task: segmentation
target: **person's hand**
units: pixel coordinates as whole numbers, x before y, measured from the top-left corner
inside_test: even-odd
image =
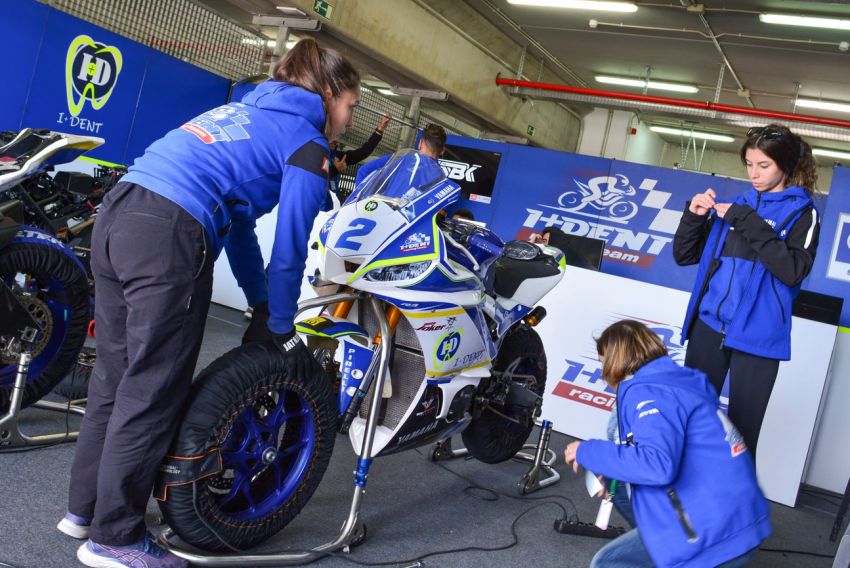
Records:
[[[347,154],[343,154],[340,158],[334,158],[334,167],[339,173],[343,173],[347,167]]]
[[[273,342],[275,346],[283,356],[286,361],[288,370],[291,370],[292,376],[302,380],[308,379],[313,376],[321,372],[318,363],[308,349],[294,329],[288,333],[284,334],[271,333]]]
[[[696,194],[692,199],[689,206],[689,211],[697,215],[704,216],[708,214],[711,209],[715,206],[716,195],[713,189],[709,188],[703,193]]]
[[[380,120],[376,128],[377,132],[383,133],[391,118],[391,113],[387,112]]]
[[[720,204],[715,204],[714,209],[718,217],[722,219],[724,218],[726,213],[730,207],[732,203],[718,203]]]
[[[571,465],[574,472],[578,473],[579,465],[576,459],[577,451],[581,441],[574,441],[567,446],[564,452],[565,462],[569,465]]]
[[[250,323],[242,338],[242,344],[251,342],[272,341],[272,334],[267,325],[269,317],[268,302],[261,302],[254,306],[253,309]]]

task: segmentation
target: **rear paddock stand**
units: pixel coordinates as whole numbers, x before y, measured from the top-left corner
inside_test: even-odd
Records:
[[[517,484],[517,490],[522,496],[557,483],[560,479],[560,474],[552,467],[556,460],[556,453],[549,448],[552,424],[549,420],[543,420],[540,426],[540,433],[537,444],[527,444],[523,446],[523,450],[535,449],[534,454],[523,451],[517,453],[513,458],[531,463],[531,467],[520,479]],[[430,461],[441,461],[465,456],[469,453],[465,448],[453,449],[451,443],[451,437],[436,443],[432,448],[428,456]]]
[[[18,358],[15,381],[12,390],[12,394],[8,411],[0,420],[0,452],[6,449],[49,445],[66,442],[75,441],[79,435],[79,431],[29,436],[21,431],[19,421],[26,379],[32,357],[29,352],[21,352]],[[75,404],[68,404],[46,401],[38,401],[30,406],[36,408],[58,412],[70,412],[83,416],[86,408]]]

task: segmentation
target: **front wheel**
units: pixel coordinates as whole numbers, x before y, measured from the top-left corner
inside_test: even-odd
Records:
[[[534,426],[534,416],[530,408],[512,404],[497,405],[492,403],[477,418],[473,419],[462,433],[462,439],[466,448],[473,457],[485,463],[498,463],[510,459],[519,452],[529,436]],[[493,371],[504,372],[516,362],[516,366],[513,372],[515,382],[524,382],[530,390],[539,396],[543,396],[547,370],[546,356],[541,338],[530,326],[521,323],[510,330],[504,339],[493,365]]]
[[[278,533],[297,515],[315,491],[329,463],[335,439],[335,403],[329,382],[320,372],[306,382],[293,378],[283,359],[273,346],[255,342],[239,347],[222,356],[203,371],[194,384],[170,452],[171,456],[199,456],[219,447],[221,456],[221,469],[214,474],[189,484],[169,487],[166,501],[158,502],[166,521],[183,540],[201,549],[216,551],[250,548]]]
[[[35,320],[39,328],[34,344],[22,401],[24,407],[36,402],[51,390],[72,368],[83,345],[90,316],[87,276],[77,261],[56,239],[40,231],[26,227],[0,252],[0,276]],[[16,358],[0,355],[0,415],[7,410],[16,372]],[[0,336],[0,353],[6,349],[4,339]]]

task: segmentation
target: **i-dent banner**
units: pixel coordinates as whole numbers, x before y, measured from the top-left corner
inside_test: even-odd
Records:
[[[748,182],[723,177],[516,145],[454,137],[449,137],[452,148],[467,147],[471,149],[497,151],[501,153],[490,205],[470,199],[460,205],[469,208],[478,220],[483,221],[503,239],[528,239],[531,233],[539,233],[546,227],[557,227],[569,234],[604,239],[606,243],[602,266],[602,272],[690,292],[696,274],[695,267],[679,267],[672,258],[672,241],[686,203],[694,194],[713,188],[720,202],[730,201],[750,187]]]
[[[4,4],[0,27],[0,35],[7,45],[15,45],[19,54],[11,58],[11,68],[4,72],[7,80],[0,94],[0,129],[43,128],[60,132],[100,137],[106,140],[104,145],[88,153],[90,157],[126,165],[143,152],[147,145],[192,117],[221,103],[226,99],[230,81],[172,57],[33,0],[19,0]]]

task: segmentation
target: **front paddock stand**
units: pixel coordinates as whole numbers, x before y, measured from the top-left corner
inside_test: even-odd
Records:
[[[19,422],[24,390],[32,356],[29,352],[22,351],[19,355],[16,371],[16,376],[12,391],[9,408],[6,414],[0,418],[0,453],[5,449],[51,445],[59,443],[75,441],[79,435],[79,431],[29,436],[21,431]],[[64,404],[46,401],[38,401],[30,407],[59,412],[71,412],[82,416],[85,412],[84,407],[72,403]]]
[[[523,446],[523,450],[535,449],[533,454],[523,451],[518,452],[513,459],[529,462],[532,464],[529,470],[520,479],[517,486],[519,494],[525,495],[556,483],[560,480],[560,475],[553,467],[557,457],[554,451],[549,448],[552,427],[552,423],[547,420],[543,420],[540,426],[540,434],[537,444],[527,444]],[[428,455],[428,459],[434,462],[447,460],[467,456],[469,451],[465,448],[453,449],[450,437],[435,443]]]
[[[365,432],[354,475],[354,489],[348,516],[336,537],[331,541],[308,550],[269,552],[262,554],[246,554],[240,551],[229,554],[211,554],[191,551],[181,547],[173,532],[169,529],[159,537],[160,543],[176,555],[187,560],[194,566],[246,567],[265,567],[307,564],[335,552],[346,552],[362,543],[366,537],[366,527],[359,518],[369,470],[373,460],[372,452],[375,433],[383,401],[382,395],[387,373],[392,335],[387,319],[379,300],[369,297],[368,301],[378,322],[381,335],[384,339],[380,345],[380,358],[368,415],[365,425]],[[342,293],[299,302],[298,313],[311,308],[332,304],[342,301],[362,298],[358,293]]]

